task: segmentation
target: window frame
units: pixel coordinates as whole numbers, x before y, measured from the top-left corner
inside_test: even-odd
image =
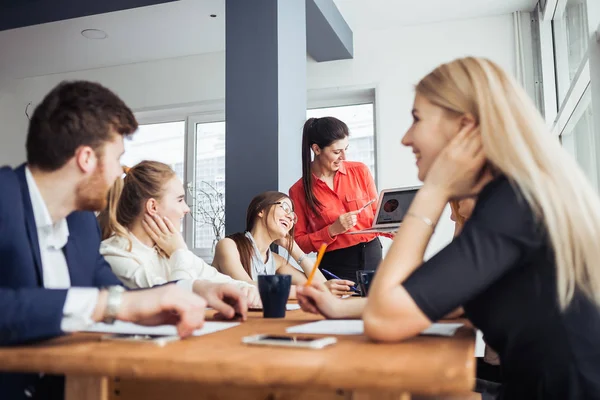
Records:
[[[199,124],[225,122],[225,116],[224,109],[220,110],[208,111],[201,113],[196,113],[188,116],[186,123],[185,168],[185,181],[186,201],[192,211],[196,209],[196,199],[192,194],[192,190],[196,181],[197,148],[196,125]],[[184,227],[184,238],[191,251],[198,256],[209,262],[213,256],[211,248],[195,247],[194,224],[191,215],[187,215]]]
[[[582,0],[586,8],[586,13],[588,38],[586,55],[581,60],[574,77],[570,82],[568,87],[561,86],[557,80],[568,78],[568,60],[557,60],[557,46],[562,44],[555,42],[554,28],[561,27],[562,19],[569,0],[549,0],[537,3],[536,10],[538,14],[540,39],[540,60],[543,83],[543,98],[545,118],[553,136],[561,140],[563,135],[568,135],[575,126],[582,111],[586,109],[586,101],[591,101],[594,127],[595,132],[600,131],[600,83],[595,83],[596,77],[600,77],[600,62],[593,59],[595,53],[600,54],[600,43],[596,29],[600,32],[600,16],[596,16],[600,10],[600,5],[593,5],[594,0]],[[594,153],[595,159],[600,160],[600,141],[596,141]],[[596,171],[587,171],[600,177],[600,166],[597,162],[594,167]],[[591,90],[591,100],[585,97]],[[563,98],[560,94],[566,91]]]
[[[222,100],[199,103],[176,105],[172,107],[160,108],[150,108],[135,110],[134,114],[139,125],[159,124],[173,122],[185,122],[184,145],[184,155],[183,159],[184,167],[184,176],[185,200],[193,211],[195,205],[189,189],[189,183],[195,182],[196,149],[195,124],[199,123],[222,122],[225,120],[225,101]],[[211,249],[195,248],[195,244],[193,235],[194,227],[194,223],[191,215],[187,215],[184,219],[183,224],[183,231],[184,239],[190,250],[203,259],[208,260],[212,257],[211,253]]]
[[[134,113],[140,125],[185,121],[184,152],[184,184],[186,195],[186,201],[192,210],[196,207],[195,199],[190,190],[196,180],[196,167],[197,159],[196,154],[197,138],[195,133],[197,124],[225,122],[225,100],[196,104],[186,104],[168,108],[145,109],[139,110]],[[368,104],[373,104],[373,130],[375,182],[378,187],[380,165],[378,160],[379,144],[377,132],[377,120],[378,116],[375,89],[371,87],[362,88],[309,90],[307,94],[307,111],[311,109],[341,107]],[[183,235],[189,249],[198,256],[208,262],[212,259],[211,248],[195,248],[194,225],[193,218],[189,214],[183,221]]]
[[[557,71],[558,68],[564,67],[564,59],[562,64],[557,63],[556,46],[552,23],[561,23],[562,16],[566,9],[568,0],[547,0],[542,9],[542,2],[538,2],[536,9],[538,14],[539,21],[541,60],[542,73],[544,90],[543,90],[545,117],[554,135],[560,137],[574,112],[590,82],[591,74],[588,55],[582,59],[575,76],[571,82],[562,101],[558,94],[559,86],[556,81],[569,72]],[[591,0],[581,0],[586,3],[588,27],[591,36],[594,31],[594,21],[590,16]],[[588,46],[594,45],[590,39]]]

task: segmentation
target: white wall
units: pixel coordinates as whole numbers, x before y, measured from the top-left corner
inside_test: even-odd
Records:
[[[5,81],[0,84],[0,166],[7,165],[16,165],[22,162],[25,157],[25,151],[24,147],[25,141],[25,134],[27,127],[27,118],[25,115],[25,108],[26,102],[20,109],[20,103],[16,98],[12,81]]]
[[[515,48],[512,15],[504,15],[495,17],[456,21],[392,29],[364,31],[355,31],[355,60],[319,64],[312,61],[308,67],[308,88],[342,87],[349,85],[376,87],[376,121],[379,186],[383,188],[410,186],[419,184],[414,156],[409,148],[404,148],[399,142],[412,121],[411,112],[415,84],[427,73],[441,63],[463,56],[472,55],[490,58],[514,74],[515,68]],[[455,226],[449,219],[449,210],[445,210],[426,255],[430,256],[450,241]]]
[[[380,188],[404,186],[417,184],[416,169],[411,151],[400,146],[400,139],[410,123],[414,86],[422,76],[439,64],[461,56],[472,55],[488,57],[514,73],[515,67],[515,49],[512,16],[507,14],[501,16],[439,23],[391,29],[354,31],[355,59],[325,63],[308,62],[308,89],[362,87],[372,87],[376,89],[378,171]],[[13,96],[0,97],[0,118],[3,128],[0,134],[0,155],[2,163],[15,164],[25,158],[24,145],[27,121],[22,112],[30,100],[35,104],[57,83],[65,79],[83,79],[97,81],[114,90],[136,111],[177,107],[184,104],[207,102],[223,99],[225,91],[224,52],[201,55],[25,79],[16,83]],[[450,240],[454,226],[445,214],[430,247],[430,253],[438,249]]]

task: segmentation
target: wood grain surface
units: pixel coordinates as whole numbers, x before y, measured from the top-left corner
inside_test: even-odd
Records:
[[[69,375],[70,380],[87,377],[117,377],[123,393],[132,385],[154,382],[184,388],[186,384],[201,384],[206,388],[234,390],[245,388],[259,392],[272,389],[311,394],[311,391],[330,394],[330,398],[344,399],[346,391],[409,393],[422,395],[463,394],[473,389],[475,380],[474,333],[471,328],[462,328],[451,338],[421,336],[396,344],[376,344],[361,336],[338,336],[338,344],[322,350],[315,350],[250,346],[240,343],[243,336],[264,333],[282,335],[287,327],[320,319],[313,315],[299,311],[288,311],[286,319],[263,319],[261,313],[251,313],[248,320],[237,327],[212,334],[171,343],[162,348],[149,343],[107,342],[99,340],[99,334],[79,333],[28,346],[0,349],[0,370],[16,372],[40,372]],[[97,380],[93,384],[103,388],[104,381]],[[261,395],[255,398],[280,398]],[[110,391],[114,395],[114,379]],[[285,396],[281,398],[301,398]]]

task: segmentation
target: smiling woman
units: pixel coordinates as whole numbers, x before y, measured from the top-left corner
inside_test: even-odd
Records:
[[[190,210],[185,202],[183,185],[175,173],[168,165],[154,161],[143,161],[126,171],[125,179],[118,179],[108,195],[109,205],[99,216],[103,239],[100,251],[111,266],[113,271],[126,286],[133,288],[146,288],[176,280],[187,279],[191,280],[200,279],[220,283],[232,283],[241,288],[252,287],[241,281],[236,281],[222,274],[189,251],[180,232],[181,220]]]
[[[249,205],[246,216],[246,227],[245,232],[235,233],[220,241],[216,246],[213,266],[233,278],[255,284],[259,275],[287,274],[292,276],[292,285],[298,285],[303,284],[307,281],[306,277],[313,271],[313,264],[295,242],[293,238],[297,218],[291,199],[285,194],[274,191],[269,191],[256,196]],[[329,288],[335,295],[344,295],[350,292],[351,281],[333,280],[328,283]],[[285,248],[289,254],[299,265],[304,273],[300,272],[290,264],[288,259],[271,252],[270,247],[273,243]],[[314,279],[320,282],[326,282],[324,277],[318,270]],[[293,287],[289,297],[295,297],[295,287]]]
[[[374,340],[390,342],[409,339],[460,306],[472,323],[482,331],[487,343],[499,353],[503,383],[500,399],[600,399],[600,272],[596,266],[600,255],[597,239],[600,231],[600,199],[575,162],[549,133],[545,122],[524,90],[496,64],[486,59],[467,57],[441,65],[424,77],[417,85],[413,109],[414,122],[401,140],[418,156],[419,178],[425,182],[413,200],[402,224],[370,287],[368,300],[343,301],[333,298],[318,287],[305,287],[297,292],[302,309],[334,318],[363,317],[366,336]],[[472,214],[452,243],[424,262],[424,254],[447,202],[475,196]]]
[[[302,250],[306,252],[316,252],[323,242],[329,246],[320,266],[345,280],[355,279],[357,270],[376,270],[382,258],[382,246],[376,234],[359,234],[347,235],[348,232],[371,228],[377,207],[374,201],[378,196],[374,180],[367,166],[360,162],[346,161],[350,131],[343,121],[333,117],[309,118],[304,125],[302,148],[302,177],[290,189],[290,195],[297,207],[298,221],[295,233],[295,239]],[[310,161],[313,154],[314,160]]]

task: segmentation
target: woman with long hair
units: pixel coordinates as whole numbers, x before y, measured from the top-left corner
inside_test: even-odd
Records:
[[[182,183],[168,165],[155,161],[143,161],[133,167],[124,169],[126,174],[124,179],[118,179],[109,193],[107,209],[98,216],[103,240],[100,251],[117,277],[129,288],[146,288],[176,280],[201,281],[232,284],[238,286],[248,297],[249,302],[256,305],[260,303],[258,294],[255,287],[242,281],[237,281],[221,273],[188,250],[180,231],[182,218],[191,211],[184,200],[185,194]]]
[[[580,168],[549,132],[543,119],[523,89],[496,64],[488,60],[469,57],[441,65],[422,79],[416,87],[412,125],[402,139],[403,144],[411,147],[416,157],[419,177],[424,183],[414,199],[387,255],[382,263],[371,287],[368,300],[339,301],[317,286],[299,290],[299,300],[305,309],[332,317],[363,317],[366,335],[377,341],[398,341],[414,336],[453,309],[463,305],[466,316],[483,332],[487,343],[499,353],[503,382],[500,397],[506,399],[600,399],[600,270],[596,265],[600,257],[600,200]],[[429,260],[423,261],[424,252],[447,201],[477,196],[475,208],[458,236],[445,248]]]
[[[253,198],[248,207],[246,217],[246,228],[244,232],[235,233],[226,237],[217,244],[213,265],[223,273],[241,281],[256,284],[258,275],[287,274],[292,275],[292,285],[298,285],[304,284],[312,270],[314,264],[298,246],[294,240],[294,226],[298,220],[291,199],[285,194],[275,191],[267,191]],[[336,295],[340,296],[352,294],[350,287],[354,285],[353,281],[339,280],[333,280],[327,281],[320,271],[316,271],[314,280],[318,282],[326,282],[327,288]],[[288,259],[277,254],[271,252],[270,248],[273,243],[287,249]],[[303,272],[299,271],[289,263],[289,257],[293,258],[301,268]],[[295,299],[295,286],[293,286],[290,297]]]
[[[374,180],[366,164],[345,160],[348,147],[349,129],[345,123],[333,117],[309,118],[304,124],[302,143],[302,177],[289,190],[290,196],[296,206],[298,221],[294,235],[296,241],[302,250],[307,253],[318,251],[322,243],[326,243],[328,247],[320,266],[323,270],[332,272],[336,276],[343,279],[352,280],[356,279],[356,272],[360,270],[376,270],[382,258],[382,247],[377,233],[359,234],[347,234],[354,231],[370,228],[375,217],[376,202],[368,203],[378,198]]]

